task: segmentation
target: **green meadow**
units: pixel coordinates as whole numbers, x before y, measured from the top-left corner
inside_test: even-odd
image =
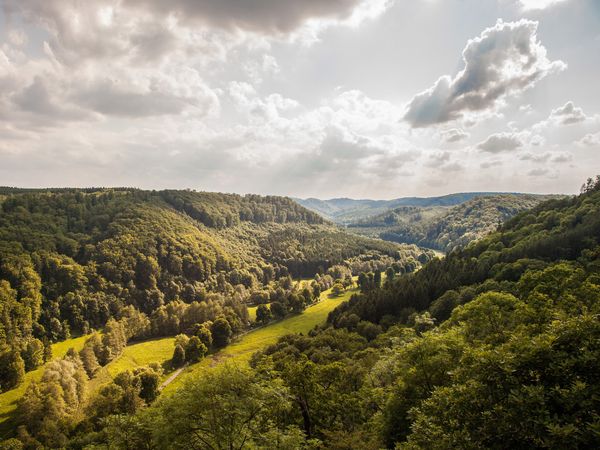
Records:
[[[352,294],[357,292],[357,289],[352,289],[337,297],[333,297],[330,290],[321,293],[321,300],[308,308],[302,313],[254,330],[243,335],[222,350],[208,356],[197,364],[187,367],[182,374],[164,389],[165,392],[173,391],[191,376],[225,361],[230,361],[241,364],[247,364],[252,354],[261,349],[276,342],[282,335],[293,333],[307,333],[317,325],[322,324],[331,310],[344,301],[348,300]]]

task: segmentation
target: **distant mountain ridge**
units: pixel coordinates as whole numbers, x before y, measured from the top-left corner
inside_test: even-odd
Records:
[[[306,208],[315,212],[332,221],[339,223],[344,223],[353,222],[383,213],[398,207],[404,206],[427,207],[452,207],[466,202],[476,197],[504,195],[528,195],[530,194],[496,192],[468,192],[464,193],[456,193],[432,197],[404,197],[388,200],[356,199],[344,198],[336,198],[325,200],[314,198],[301,199],[297,198],[293,199]]]

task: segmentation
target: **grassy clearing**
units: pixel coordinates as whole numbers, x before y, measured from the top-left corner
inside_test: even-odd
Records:
[[[26,373],[24,379],[23,383],[16,388],[0,394],[0,436],[4,436],[11,426],[10,419],[16,407],[17,402],[24,394],[31,382],[40,380],[45,369],[45,365],[35,370]],[[84,343],[88,336],[86,335],[57,343],[52,345],[52,351],[53,359],[59,359],[65,356],[70,347],[78,351],[82,349]]]
[[[342,302],[348,299],[357,290],[350,290],[338,297],[331,297],[331,290],[321,293],[321,300],[308,308],[301,314],[293,316],[247,333],[222,350],[206,358],[199,363],[186,368],[184,372],[165,388],[166,392],[171,391],[181,384],[181,381],[192,374],[200,372],[225,360],[230,360],[246,364],[253,353],[271,344],[275,343],[280,336],[291,333],[306,333],[319,324],[324,322],[329,312]],[[174,337],[163,338],[133,344],[126,347],[122,355],[101,369],[91,381],[90,391],[94,391],[109,381],[120,372],[156,362],[166,367],[172,356],[174,348]],[[247,308],[255,313],[249,312],[254,321],[256,307]],[[167,370],[162,378],[163,382],[170,374]]]
[[[339,297],[330,297],[332,291],[328,290],[322,293],[320,302],[307,308],[302,314],[296,315],[247,333],[222,350],[206,358],[199,363],[188,367],[181,375],[165,388],[164,392],[171,392],[177,389],[185,380],[191,376],[225,361],[231,361],[241,364],[247,364],[252,354],[261,349],[276,342],[282,335],[293,333],[306,333],[326,320],[328,313],[341,303],[349,299],[352,294],[358,291],[354,289],[347,291]]]
[[[90,383],[90,390],[94,391],[104,384],[111,381],[118,373],[128,370],[132,370],[137,367],[144,366],[154,363],[158,363],[166,367],[166,363],[171,359],[174,349],[175,337],[169,337],[165,338],[145,341],[128,345],[120,356],[99,370]],[[169,375],[166,373],[163,379]]]

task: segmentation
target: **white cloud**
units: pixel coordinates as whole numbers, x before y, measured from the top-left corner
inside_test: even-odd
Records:
[[[567,0],[519,0],[524,10],[542,10],[554,5],[565,2]]]
[[[480,36],[469,41],[463,52],[464,69],[453,78],[448,75],[443,76],[430,88],[414,97],[408,106],[404,119],[415,127],[429,126],[462,118],[469,113],[492,111],[509,96],[518,94],[531,87],[552,72],[563,70],[566,66],[562,61],[549,61],[545,48],[537,39],[537,22],[523,19],[517,22],[504,22],[499,20],[494,27],[484,30]]]
[[[571,162],[573,160],[573,156],[571,153],[561,152],[557,153],[547,152],[542,153],[525,153],[519,156],[519,160],[524,161],[529,161],[534,163],[543,164],[548,162],[561,163]]]
[[[590,133],[587,134],[577,142],[579,146],[586,147],[600,147],[600,132],[594,134]]]
[[[448,143],[452,143],[462,141],[469,138],[470,134],[462,129],[453,128],[448,130],[443,131],[440,133],[443,140]]]
[[[554,109],[551,113],[549,119],[557,123],[564,125],[568,125],[577,123],[585,121],[587,118],[582,109],[583,108],[575,107],[573,101],[569,101],[561,107]]]
[[[523,142],[518,134],[512,133],[499,133],[488,136],[488,138],[477,145],[477,148],[483,151],[491,153],[496,153],[515,150],[523,146]]]

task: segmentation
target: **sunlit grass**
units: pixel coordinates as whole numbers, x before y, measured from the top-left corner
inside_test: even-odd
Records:
[[[120,356],[99,370],[91,381],[90,391],[94,391],[102,385],[110,381],[118,374],[127,370],[131,370],[141,366],[145,366],[155,362],[165,366],[172,357],[174,349],[175,337],[166,337],[168,338],[155,339],[128,345]]]
[[[279,337],[292,333],[307,333],[317,325],[324,323],[330,311],[343,302],[349,299],[352,294],[356,293],[357,289],[351,289],[337,297],[331,297],[331,290],[326,291],[321,294],[321,301],[309,307],[301,314],[295,315],[247,333],[220,351],[207,357],[197,364],[190,366],[166,388],[164,392],[172,391],[182,384],[184,380],[191,376],[225,361],[231,361],[241,364],[247,364],[253,353],[269,345],[276,343]]]

